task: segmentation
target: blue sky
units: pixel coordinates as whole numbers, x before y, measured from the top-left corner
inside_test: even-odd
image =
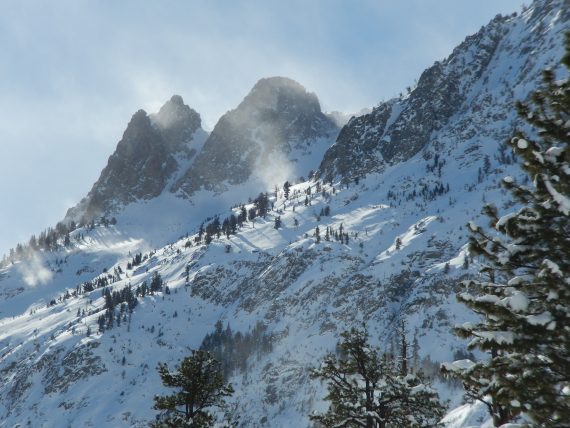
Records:
[[[506,14],[520,10],[523,0],[397,0],[349,0],[165,1],[62,0],[9,2],[0,0],[0,192],[2,196],[0,254],[21,241],[62,219],[67,209],[87,193],[112,152],[132,114],[141,107],[152,113],[174,93],[180,94],[188,104],[201,114],[204,126],[210,129],[224,112],[235,107],[259,78],[276,75],[292,77],[319,96],[323,109],[350,112],[373,106],[396,95],[414,82],[425,68],[448,55],[455,46],[499,13]]]

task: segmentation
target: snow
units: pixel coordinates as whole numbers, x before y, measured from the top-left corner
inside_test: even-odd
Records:
[[[522,150],[524,150],[528,148],[528,141],[527,141],[523,138],[519,138],[519,139],[517,142],[517,147]]]
[[[470,230],[473,232],[477,232],[479,229],[477,225],[473,221],[469,221],[468,225]]]
[[[238,393],[229,403],[248,421],[259,422],[263,417],[274,427],[308,426],[308,413],[325,410],[325,386],[309,378],[308,371],[319,364],[326,353],[334,351],[340,331],[366,322],[375,345],[389,349],[399,318],[405,319],[411,336],[416,332],[421,355],[436,363],[454,360],[454,352],[465,351],[467,344],[451,333],[452,325],[475,326],[478,319],[455,300],[457,281],[478,275],[479,260],[468,253],[467,236],[485,221],[479,207],[488,201],[499,206],[506,200],[499,183],[522,177],[517,164],[499,164],[495,157],[516,122],[514,109],[505,109],[513,99],[525,99],[544,65],[558,59],[557,52],[540,48],[531,64],[518,54],[520,41],[530,30],[522,17],[504,23],[506,32],[485,74],[472,83],[459,79],[467,92],[465,104],[445,125],[433,133],[425,150],[402,164],[386,165],[382,171],[361,179],[359,185],[324,184],[325,195],[315,193],[315,182],[295,183],[290,200],[271,195],[276,208],[267,218],[245,223],[236,235],[215,240],[210,246],[185,246],[206,217],[230,215],[231,207],[256,196],[260,188],[273,190],[268,176],[221,193],[199,192],[187,200],[168,194],[127,206],[118,216],[117,226],[78,230],[85,238],[58,252],[31,254],[28,259],[0,269],[0,372],[7,370],[0,387],[0,428],[26,422],[28,417],[40,426],[143,426],[153,417],[152,396],[164,392],[155,368],[159,361],[173,366],[197,346],[219,320],[243,334],[261,321],[276,338],[271,352],[248,359],[247,371],[234,373],[230,380]],[[130,322],[97,334],[97,319],[104,309],[100,289],[59,302],[62,293],[119,266],[125,273],[109,288],[117,291],[130,284],[134,288],[159,271],[172,293],[140,297]],[[46,393],[51,379],[46,375],[52,364],[65,380],[63,358],[88,349],[106,370],[98,374],[79,378],[62,388]],[[446,428],[489,427],[488,411],[481,402],[453,408],[443,421]],[[316,166],[332,140],[319,141],[311,153],[300,148],[290,155],[294,180]],[[512,289],[506,298],[465,294],[461,296],[526,312],[529,297]],[[451,192],[428,200],[407,197],[421,183],[449,183]],[[341,224],[350,237],[348,245],[335,241],[316,243],[313,233],[317,225],[323,238],[326,226],[338,229]],[[550,313],[526,315],[528,324],[556,328]],[[439,153],[446,162],[441,171],[426,172],[427,154]],[[482,339],[509,343],[514,339],[509,332],[478,332]],[[456,405],[462,392],[441,381],[435,386]],[[491,158],[492,170],[479,184],[476,171],[484,156]],[[138,251],[146,254],[155,253],[135,269],[126,271],[126,265]],[[472,367],[471,359],[443,364],[450,371]],[[392,124],[404,110],[404,104],[396,103],[389,120]],[[10,399],[12,389],[29,383],[15,402]],[[553,198],[563,208],[570,208],[569,201],[553,193]],[[304,190],[312,186],[310,206],[304,206]],[[482,110],[481,115],[462,115],[475,105]],[[284,227],[274,230],[274,216],[280,215]],[[319,211],[329,205],[332,216],[319,216]],[[562,34],[563,22],[548,30]],[[545,267],[555,274],[558,267],[545,261]],[[524,278],[509,281],[509,287],[515,288]],[[502,216],[499,225],[505,225],[512,215]],[[395,199],[387,198],[389,189],[399,194]],[[489,92],[495,96],[491,102],[485,101]],[[463,136],[470,129],[478,131],[471,136]],[[468,64],[472,51],[462,57]],[[189,266],[189,286],[184,277]],[[466,257],[470,262],[468,269],[463,267]],[[54,298],[58,304],[46,306]]]
[[[544,178],[544,184],[546,188],[556,203],[557,201],[559,211],[566,215],[566,216],[570,215],[570,198],[563,195],[556,190],[549,179]]]
[[[552,322],[552,314],[549,312],[544,312],[544,313],[533,315],[529,315],[525,317],[528,323],[532,325],[538,325],[543,326]]]
[[[550,260],[546,259],[543,262],[544,267],[553,275],[557,276],[561,278],[563,275],[561,270],[559,266],[554,262]]]
[[[475,365],[476,364],[472,361],[468,359],[463,359],[465,360],[459,360],[455,361],[452,363],[443,363],[442,366],[445,370],[452,372],[460,372],[469,369]]]
[[[503,216],[497,221],[496,226],[497,229],[502,227],[506,225],[506,223],[510,221],[512,219],[517,217],[518,213],[510,213]]]
[[[443,426],[446,428],[470,428],[481,427],[483,422],[488,418],[488,411],[484,404],[478,401],[472,404],[465,404],[449,412],[442,421]]]
[[[480,331],[475,333],[478,337],[487,342],[493,342],[499,344],[512,344],[514,341],[514,333],[507,331],[492,331],[494,332],[486,331]]]
[[[504,304],[508,304],[515,312],[524,312],[528,311],[529,301],[528,297],[524,293],[519,291],[515,291],[512,295],[504,299]]]
[[[564,150],[562,147],[558,147],[554,146],[547,149],[545,154],[547,159],[551,162],[555,162],[556,158],[560,157]]]

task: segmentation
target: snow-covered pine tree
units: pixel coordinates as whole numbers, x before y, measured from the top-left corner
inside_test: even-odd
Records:
[[[456,328],[457,335],[471,340],[469,347],[489,352],[490,359],[474,363],[467,360],[444,365],[443,370],[453,371],[461,378],[469,395],[488,403],[496,427],[520,417],[534,427],[567,427],[570,420],[570,79],[558,83],[552,70],[544,71],[544,85],[532,95],[532,106],[520,103],[517,109],[522,118],[537,129],[538,138],[533,140],[519,133],[510,142],[515,152],[523,161],[522,167],[532,181],[532,187],[523,186],[508,176],[502,182],[522,208],[500,218],[494,206],[485,207],[495,233],[488,232],[471,223],[471,251],[485,260],[483,270],[489,281],[466,281],[467,291],[459,295],[457,299],[482,316],[481,322],[465,324]],[[563,62],[570,71],[570,32],[566,38],[566,53]]]
[[[340,352],[340,357],[328,354],[319,368],[312,371],[311,377],[323,379],[328,382],[328,394],[325,398],[331,402],[328,412],[324,414],[314,414],[309,417],[321,427],[412,428],[437,428],[444,411],[436,392],[416,374],[402,372],[403,366],[387,355],[382,356],[379,349],[369,345],[367,331],[354,328],[341,334],[342,338],[337,347]]]
[[[169,395],[154,397],[155,404],[154,409],[162,411],[155,422],[151,423],[151,427],[159,428],[178,427],[199,428],[213,426],[213,416],[208,412],[211,408],[223,406],[225,397],[232,395],[234,391],[231,385],[224,382],[220,364],[209,352],[202,350],[193,350],[192,355],[183,359],[176,372],[171,372],[165,363],[158,363],[158,371],[164,386],[177,389],[177,391]]]

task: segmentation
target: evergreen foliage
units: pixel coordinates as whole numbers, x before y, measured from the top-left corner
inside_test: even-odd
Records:
[[[202,350],[194,350],[190,356],[183,359],[175,372],[171,372],[166,364],[160,362],[157,369],[164,386],[177,389],[173,394],[154,397],[154,409],[161,411],[155,422],[151,423],[151,427],[180,427],[197,428],[213,426],[214,418],[208,409],[215,408],[222,408],[224,404],[224,398],[232,395],[234,391],[231,385],[224,382],[219,362],[215,360],[209,352]]]
[[[288,181],[286,181],[283,186],[284,194],[285,199],[289,199],[289,197],[291,185]]]
[[[138,301],[129,284],[119,291],[110,292],[109,288],[104,288],[103,292],[103,296],[105,300],[105,313],[99,316],[97,320],[100,333],[101,332],[113,328],[114,325],[120,326],[121,320],[127,321],[136,306]]]
[[[538,140],[533,140],[519,133],[510,142],[514,151],[523,161],[522,167],[533,183],[531,187],[517,183],[509,176],[502,182],[522,208],[500,218],[494,205],[484,208],[494,232],[485,231],[471,222],[470,251],[484,260],[482,271],[488,281],[468,281],[464,283],[469,290],[458,296],[458,300],[481,316],[481,322],[458,326],[455,333],[470,340],[469,349],[477,348],[488,353],[490,358],[477,362],[464,360],[444,365],[442,369],[462,379],[468,395],[487,404],[496,427],[519,418],[534,427],[567,427],[570,420],[570,80],[556,82],[553,71],[546,70],[543,87],[532,95],[532,106],[518,103],[519,115],[537,130]],[[570,32],[566,39],[566,54],[562,62],[570,69]]]
[[[131,261],[127,263],[127,268],[128,270],[132,269],[137,266],[141,264],[144,260],[143,259],[142,253],[139,253],[135,255]],[[145,259],[146,261],[146,257],[145,255]]]
[[[406,363],[397,364],[390,356],[381,356],[380,350],[369,345],[367,331],[354,329],[341,334],[343,339],[338,345],[341,357],[330,354],[326,356],[320,368],[313,370],[312,377],[322,379],[328,382],[328,394],[325,398],[331,403],[328,412],[324,414],[310,416],[319,426],[328,427],[401,428],[437,427],[444,410],[439,402],[437,393],[422,381],[419,375],[408,372]],[[407,343],[404,338],[401,343]],[[402,361],[408,361],[405,356]]]
[[[152,294],[155,292],[161,291],[163,287],[163,280],[160,274],[156,271],[154,271],[152,276],[150,284],[150,294]]]
[[[256,209],[257,211],[257,216],[259,216],[265,218],[270,207],[269,206],[269,198],[267,194],[265,193],[260,193],[257,198],[253,201]]]
[[[73,220],[68,223],[60,222],[56,224],[55,228],[49,227],[43,231],[37,236],[32,234],[27,244],[18,243],[15,248],[9,249],[9,256],[5,256],[0,262],[0,267],[7,267],[9,262],[13,262],[24,257],[29,256],[30,252],[41,250],[46,251],[55,252],[72,245],[71,234],[79,227],[87,227],[92,230],[98,225],[106,228],[117,223],[114,216],[110,220],[103,216],[97,224],[93,219],[88,225],[86,221],[78,226]],[[84,236],[80,233],[76,233],[74,237],[75,241],[81,241]]]
[[[206,335],[203,340],[200,349],[209,351],[220,364],[224,379],[228,379],[235,371],[246,371],[248,359],[252,356],[256,356],[259,360],[263,354],[271,353],[273,340],[271,335],[267,333],[267,327],[264,323],[259,322],[253,327],[251,331],[244,333],[233,331],[228,323],[225,330],[220,320],[218,321],[213,332]]]

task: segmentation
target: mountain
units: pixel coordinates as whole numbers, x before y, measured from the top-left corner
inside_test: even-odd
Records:
[[[364,176],[372,172],[381,172],[389,165],[408,160],[430,145],[437,151],[440,139],[455,138],[458,144],[486,137],[503,142],[515,127],[521,125],[519,119],[507,112],[514,110],[514,102],[526,94],[536,83],[536,77],[541,68],[555,66],[561,54],[561,47],[558,39],[545,22],[554,9],[559,11],[553,22],[567,23],[570,12],[560,1],[544,1],[527,13],[524,23],[519,17],[515,26],[512,17],[498,16],[475,34],[466,38],[446,59],[437,62],[422,73],[415,88],[404,96],[381,104],[370,113],[352,119],[342,130],[336,142],[325,155],[317,174],[328,182],[340,177],[345,181]]]
[[[148,114],[141,110],[135,113],[105,168],[87,196],[79,204],[68,211],[64,223],[86,224],[101,217],[116,218],[122,226],[122,231],[135,239],[141,239],[150,247],[161,246],[195,228],[206,218],[288,181],[293,182],[312,173],[338,134],[339,128],[322,112],[317,96],[306,91],[303,86],[293,80],[281,77],[271,77],[258,81],[238,107],[222,116],[209,136],[200,126],[200,115],[185,104],[180,96],[174,96],[155,114]]]
[[[397,327],[404,319],[412,347],[411,365],[424,368],[452,409],[461,403],[462,390],[437,376],[439,363],[468,355],[466,344],[450,332],[455,324],[474,320],[456,300],[460,280],[478,275],[479,260],[467,252],[467,220],[485,225],[479,209],[486,201],[496,204],[501,214],[513,207],[499,184],[503,176],[521,177],[520,167],[504,143],[518,127],[524,129],[512,106],[516,99],[524,99],[537,87],[543,68],[557,66],[563,53],[562,40],[570,20],[566,0],[535,1],[522,14],[496,18],[456,48],[449,57],[426,71],[410,93],[375,107],[371,113],[351,119],[334,141],[318,140],[330,126],[320,115],[314,97],[284,79],[261,81],[237,109],[227,113],[188,164],[169,174],[160,195],[145,200],[146,190],[134,201],[117,198],[117,225],[97,223],[70,231],[70,243],[52,251],[32,251],[0,267],[0,426],[144,426],[154,418],[153,395],[165,393],[155,366],[162,361],[173,367],[193,349],[204,346],[215,351],[236,391],[226,414],[240,417],[240,427],[308,427],[310,412],[325,410],[326,387],[308,376],[310,372],[335,345],[342,331],[366,322],[373,344],[393,350]],[[259,201],[237,200],[236,190],[261,191],[256,170],[265,160],[264,149],[270,157],[281,151],[290,164],[317,170],[313,179],[294,182],[287,197],[281,186],[268,194],[270,211],[221,232],[217,238],[214,225],[241,213],[241,206],[258,213]],[[446,418],[446,428],[462,428],[484,424],[486,415],[483,407],[466,405],[452,410]],[[160,292],[142,293],[157,274],[165,281]],[[188,171],[209,163],[227,170],[201,174]],[[214,230],[209,244],[197,233],[200,222]],[[247,156],[215,152],[217,144],[229,151],[235,143]],[[132,309],[126,296],[128,289],[139,294]],[[102,293],[118,292],[112,308]],[[134,233],[133,223],[153,229]],[[155,243],[170,240],[161,245],[151,245],[148,235],[156,233]],[[234,115],[243,123],[243,129],[229,122]],[[279,137],[257,140],[256,135],[271,136],[276,129]],[[157,128],[149,125],[140,117],[144,131]],[[164,217],[179,219],[165,226]]]
[[[217,123],[192,168],[176,183],[175,188],[189,196],[201,189],[219,192],[226,190],[229,185],[239,185],[253,178],[263,182],[273,180],[267,184],[281,184],[288,180],[296,179],[307,174],[309,170],[303,161],[299,159],[315,153],[319,159],[338,133],[338,129],[332,120],[323,114],[316,94],[306,92],[304,87],[293,80],[281,77],[273,77],[259,80],[237,108],[225,114]]]
[[[185,161],[195,156],[204,138],[204,132],[201,127],[201,119],[198,113],[183,103],[183,99],[175,94],[155,115],[149,115],[143,110],[137,111],[131,119],[115,151],[110,157],[98,180],[84,199],[67,213],[66,219],[86,222],[122,206],[140,199],[150,199],[159,196],[165,189],[169,180]]]

